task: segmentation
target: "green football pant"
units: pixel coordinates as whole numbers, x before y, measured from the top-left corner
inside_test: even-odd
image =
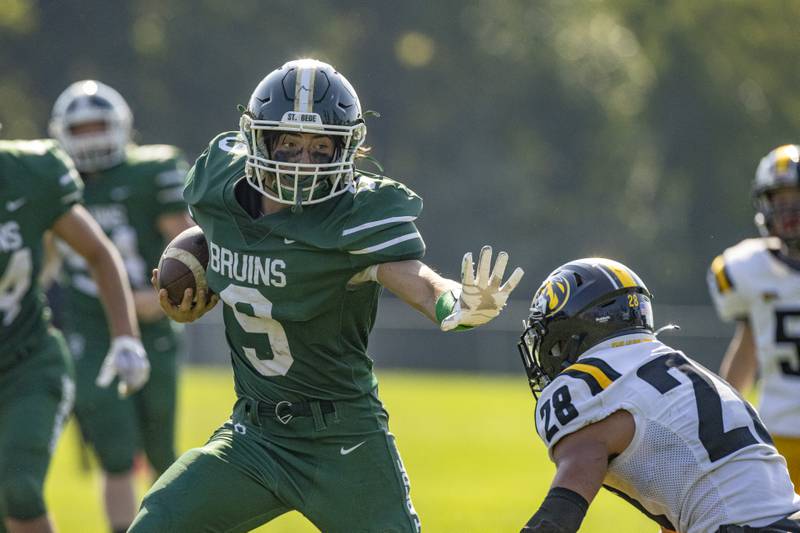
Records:
[[[52,329],[36,336],[28,346],[22,348],[15,356],[15,363],[0,369],[0,525],[4,516],[20,520],[30,520],[44,515],[46,511],[43,496],[43,485],[55,445],[70,411],[74,397],[74,386],[66,345],[60,333]]]
[[[67,336],[75,362],[77,390],[75,413],[83,438],[92,446],[104,471],[113,474],[125,473],[132,468],[135,454],[140,450],[144,451],[150,463],[158,473],[165,471],[175,460],[175,432],[177,379],[176,342],[173,336],[167,335],[153,339],[145,338],[144,343],[151,366],[150,379],[143,388],[128,398],[119,398],[115,384],[106,388],[100,388],[94,383],[109,346],[108,335],[95,333],[90,338],[79,332],[69,332]]]
[[[298,510],[323,532],[371,532],[394,533],[419,532],[420,524],[410,499],[408,478],[397,450],[394,437],[388,430],[388,416],[376,396],[368,395],[359,399],[335,403],[335,412],[324,414],[316,408],[313,416],[292,418],[285,426],[274,417],[258,416],[252,400],[242,398],[237,402],[231,419],[218,429],[204,447],[190,450],[162,475],[146,496],[129,533],[159,532],[242,532],[251,530],[290,510]]]

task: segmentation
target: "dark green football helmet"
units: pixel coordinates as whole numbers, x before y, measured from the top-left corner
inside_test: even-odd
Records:
[[[240,129],[247,146],[246,176],[248,183],[266,197],[283,204],[306,205],[322,202],[346,191],[354,179],[354,159],[366,136],[366,130],[358,97],[350,82],[329,64],[312,59],[301,59],[288,62],[265,77],[255,89],[240,120]],[[286,132],[303,134],[310,133],[331,136],[336,150],[329,162],[291,163],[276,160],[271,152],[275,137]]]

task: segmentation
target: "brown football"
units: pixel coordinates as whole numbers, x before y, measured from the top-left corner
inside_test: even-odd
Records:
[[[196,299],[198,289],[207,289],[208,299],[212,293],[207,284],[206,271],[209,255],[206,239],[200,227],[194,226],[183,231],[169,243],[162,254],[158,266],[158,287],[167,289],[169,301],[177,305],[182,301],[184,292],[188,288],[192,288]]]

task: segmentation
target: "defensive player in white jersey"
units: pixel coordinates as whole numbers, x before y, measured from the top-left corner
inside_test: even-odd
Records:
[[[759,410],[779,452],[786,458],[795,488],[800,487],[800,146],[784,144],[762,158],[757,170],[753,189],[757,224],[763,238],[747,239],[727,250],[712,262],[708,278],[710,291],[720,317],[725,321],[737,320],[737,328],[722,363],[720,374],[741,392],[752,386],[757,371],[761,379]]]
[[[602,486],[626,499],[665,529],[683,533],[800,532],[800,496],[795,495],[783,457],[779,455],[755,410],[728,384],[684,354],[659,342],[654,333],[650,291],[635,273],[618,262],[598,257],[569,262],[551,273],[536,292],[519,346],[534,396],[538,396],[535,418],[537,430],[557,468],[549,493],[522,532],[572,533],[578,530],[590,503]]]

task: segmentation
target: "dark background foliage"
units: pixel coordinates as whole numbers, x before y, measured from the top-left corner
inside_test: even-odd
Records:
[[[579,256],[606,255],[627,263],[649,282],[660,303],[707,304],[704,273],[713,256],[753,232],[749,187],[758,159],[779,144],[798,141],[798,2],[680,1],[653,4],[631,0],[579,1],[482,0],[422,2],[304,1],[300,10],[296,1],[130,0],[126,1],[0,0],[0,117],[5,138],[43,137],[53,99],[72,81],[92,76],[118,88],[132,105],[140,143],[177,143],[193,159],[216,132],[237,127],[236,104],[244,103],[261,77],[288,59],[311,55],[332,63],[348,77],[359,92],[364,108],[380,111],[382,118],[369,120],[369,139],[387,174],[405,182],[427,201],[420,225],[429,247],[428,262],[455,277],[462,253],[486,243],[511,251],[512,261],[528,270],[516,298],[527,298],[544,275],[560,263]]]

